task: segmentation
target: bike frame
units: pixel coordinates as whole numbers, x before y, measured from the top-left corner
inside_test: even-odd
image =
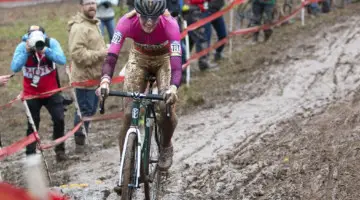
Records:
[[[145,168],[146,170],[150,161],[146,159],[145,155],[151,150],[147,146],[148,142],[149,144],[151,133],[150,135],[151,128],[156,120],[154,110],[154,102],[150,100],[143,100],[148,102],[145,105],[145,134],[143,142],[143,147],[141,151],[141,133],[139,127],[140,109],[142,101],[141,99],[133,98],[134,100],[132,104],[132,108],[131,111],[132,115],[131,124],[126,134],[121,157],[121,161],[119,169],[119,181],[118,185],[122,187],[122,179],[123,171],[122,171],[124,163],[126,153],[126,149],[128,141],[128,138],[130,134],[136,133],[137,141],[136,170],[136,179],[132,185],[128,185],[135,188],[139,188],[140,169],[141,165],[141,161],[143,161],[144,170]],[[152,91],[152,85],[150,85],[149,90],[149,94],[152,94],[151,89]]]

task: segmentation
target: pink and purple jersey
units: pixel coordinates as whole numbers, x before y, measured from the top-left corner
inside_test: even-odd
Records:
[[[119,20],[108,51],[108,55],[105,63],[103,67],[102,74],[112,77],[117,59],[119,53],[126,37],[134,40],[134,48],[141,53],[152,56],[165,55],[163,54],[169,53],[171,66],[171,84],[178,86],[180,85],[182,72],[181,59],[180,30],[176,20],[170,16],[161,15],[157,24],[153,32],[149,33],[143,32],[138,15],[133,13],[128,13]]]

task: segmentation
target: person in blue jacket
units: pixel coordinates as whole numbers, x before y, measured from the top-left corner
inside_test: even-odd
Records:
[[[23,71],[23,95],[26,96],[38,95],[59,88],[59,82],[56,68],[56,64],[62,65],[66,64],[66,58],[60,45],[56,39],[47,37],[43,28],[36,25],[31,25],[27,33],[22,37],[22,41],[16,47],[11,65],[11,71],[16,72]],[[26,100],[37,130],[39,129],[41,107],[45,106],[50,114],[53,122],[53,140],[64,136],[64,112],[63,97],[58,93],[53,94],[46,94],[34,99]],[[64,142],[55,147],[56,159],[58,161],[62,161],[66,159]],[[26,147],[26,155],[36,154],[36,141]],[[29,121],[26,133],[28,135],[32,134],[34,131]]]

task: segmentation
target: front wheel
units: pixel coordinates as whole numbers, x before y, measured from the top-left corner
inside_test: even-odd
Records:
[[[137,137],[136,133],[130,133],[128,137],[128,140],[126,146],[125,158],[124,160],[123,169],[121,193],[121,200],[131,200],[135,189],[134,185],[136,181],[136,165],[137,145]]]
[[[157,165],[159,158],[160,154],[159,145],[161,140],[160,139],[160,134],[153,134],[153,132],[150,132],[150,139],[147,146],[147,154],[145,154],[146,159],[144,159],[148,162],[143,166],[142,174],[145,175],[146,179],[145,178],[144,185],[145,199],[148,200],[157,200],[159,199],[159,195],[161,183],[161,175]]]

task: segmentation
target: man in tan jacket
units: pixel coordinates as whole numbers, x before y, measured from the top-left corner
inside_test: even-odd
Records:
[[[95,18],[96,12],[96,0],[80,0],[80,11],[68,22],[69,30],[69,39],[68,43],[71,60],[71,69],[70,82],[77,82],[95,79],[100,80],[102,64],[107,53],[107,49],[99,27],[99,20]],[[96,113],[98,102],[98,98],[95,94],[95,87],[79,87],[75,89],[76,98],[78,102],[82,117],[87,116],[91,116]],[[76,149],[82,151],[85,144],[85,135],[81,127],[75,134]],[[80,118],[75,111],[75,115],[74,126],[80,122]],[[85,128],[87,134],[88,132],[89,122],[85,122]]]

